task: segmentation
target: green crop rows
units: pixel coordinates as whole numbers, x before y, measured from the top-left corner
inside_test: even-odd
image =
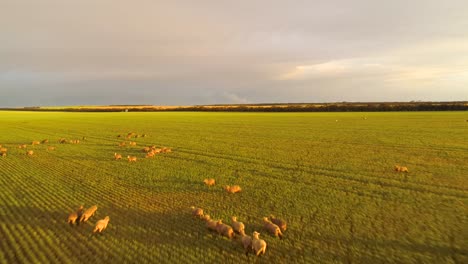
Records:
[[[468,112],[358,113],[75,113],[0,112],[0,145],[9,149],[6,157],[0,157],[0,263],[241,263],[245,262],[270,263],[468,263]],[[204,222],[191,216],[190,209],[192,205],[203,208],[206,213],[229,224],[233,214],[246,225],[246,233],[259,232],[268,245],[266,254],[258,258],[245,256],[238,238],[230,240],[208,231]],[[262,218],[272,214],[288,221],[283,241],[271,236],[263,229]],[[88,207],[98,205],[97,214],[81,226],[71,226],[66,223],[68,214],[82,204]],[[152,145],[172,147],[172,152],[145,159],[141,148]],[[111,216],[109,226],[102,234],[92,235],[93,224],[107,215]],[[134,132],[148,136],[131,139],[139,145],[119,147],[119,143],[125,140],[116,136]],[[243,192],[229,195],[222,189],[222,185],[241,185]],[[80,139],[81,144],[58,144],[59,138]],[[395,164],[409,167],[409,174],[393,172]],[[216,178],[216,186],[208,187],[202,183],[205,178]],[[35,151],[33,156],[26,155],[26,150],[17,148],[21,144],[28,144],[26,149]],[[49,139],[50,143],[32,146],[31,141]],[[126,155],[138,156],[137,162],[129,163]],[[114,152],[122,154],[123,160],[114,160]],[[48,151],[46,146],[55,146],[56,150]]]

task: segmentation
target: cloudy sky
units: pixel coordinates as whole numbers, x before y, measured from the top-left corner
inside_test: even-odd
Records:
[[[468,0],[281,0],[185,0],[159,1],[155,0],[0,0],[0,106],[134,104],[183,105],[227,103],[295,102],[450,100],[468,100]]]

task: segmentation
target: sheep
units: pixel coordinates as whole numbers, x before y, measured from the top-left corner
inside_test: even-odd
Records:
[[[132,141],[128,143],[130,144],[128,145],[132,146],[136,146],[137,144],[137,142],[135,142]]]
[[[146,152],[146,153],[151,151],[151,148],[149,147],[145,147],[141,150],[144,152]]]
[[[211,220],[210,215],[205,215],[204,214],[203,219],[206,223],[206,227],[210,230],[213,231],[217,231],[217,221],[213,220]]]
[[[37,141],[32,141],[32,144],[30,145],[37,145],[41,144],[41,142]]]
[[[269,221],[267,217],[264,217],[263,220],[264,224],[264,228],[271,234],[280,238],[281,240],[283,236],[283,235],[279,227],[275,224],[270,221]]]
[[[155,153],[154,155],[154,152],[148,152],[145,157],[147,158],[151,158],[154,157]]]
[[[68,140],[64,138],[60,138],[62,139],[59,139],[59,143],[62,144],[68,143]]]
[[[267,245],[265,241],[264,240],[259,238],[260,233],[254,231],[252,235],[252,250],[253,250],[255,255],[258,256],[261,254],[265,254]]]
[[[79,144],[80,142],[80,140],[70,140],[70,143],[75,144]]]
[[[93,231],[93,233],[99,232],[100,233],[104,230],[105,230],[107,226],[110,219],[109,216],[106,216],[105,218],[98,221],[97,222]]]
[[[122,155],[117,153],[114,153],[114,158],[115,160],[119,160],[122,159]]]
[[[136,162],[137,161],[137,157],[135,156],[127,156],[128,161],[131,162]]]
[[[274,217],[274,215],[270,215],[271,222],[277,225],[281,230],[283,232],[287,229],[287,225],[286,221],[283,220],[278,218]]]
[[[17,147],[20,149],[22,149],[27,147],[27,145],[26,144],[22,144]]]
[[[396,165],[395,164],[394,169],[396,172],[404,172],[408,173],[409,172],[407,167]]]
[[[241,237],[241,241],[245,251],[246,256],[248,256],[249,251],[252,250],[252,240],[251,236],[246,235],[243,229],[241,233],[240,232]]]
[[[0,154],[2,157],[6,157],[7,155],[7,153],[5,152],[1,152]]]
[[[203,181],[207,186],[211,186],[215,185],[215,179],[211,178],[209,179],[204,179],[204,181]]]
[[[231,239],[232,238],[234,237],[234,232],[231,226],[227,225],[223,223],[222,224],[222,220],[218,220],[216,224],[216,227],[218,234],[225,236]]]
[[[29,150],[25,153],[29,156],[31,156],[35,153],[34,152],[33,150]]]
[[[153,148],[153,152],[156,154],[157,154],[162,152],[162,149],[160,148]]]
[[[126,146],[126,142],[125,141],[120,143],[117,145],[120,147],[122,147]]]
[[[171,148],[163,147],[161,150],[162,153],[168,153],[172,152]]]
[[[72,225],[75,224],[76,220],[80,218],[82,214],[83,210],[83,206],[82,204],[76,212],[73,212],[69,215],[68,220],[67,222]]]
[[[235,232],[238,233],[244,232],[245,227],[243,223],[242,222],[238,222],[236,216],[232,216],[231,221],[232,219],[232,227]]]
[[[195,208],[194,206],[191,206],[192,214],[195,217],[202,218],[203,216],[203,209],[199,208]]]
[[[8,151],[8,149],[4,147],[0,147],[0,152],[2,152],[3,153]]]
[[[241,192],[241,190],[240,186],[237,185],[231,186],[228,185],[222,188],[225,188],[223,189],[230,193],[236,193]]]
[[[54,146],[48,146],[47,149],[48,151],[52,151],[56,149]]]
[[[90,217],[94,215],[97,210],[97,205],[93,205],[93,206],[85,210],[82,214],[79,222],[86,222]]]
[[[44,144],[49,143],[49,140],[47,139],[45,139],[41,141],[41,144]]]

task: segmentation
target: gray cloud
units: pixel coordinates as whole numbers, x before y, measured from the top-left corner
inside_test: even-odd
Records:
[[[269,0],[233,1],[161,1],[85,0],[81,1],[61,0],[5,0],[0,5],[0,106],[94,104],[157,104],[172,105],[259,102],[442,100],[468,100],[468,16],[468,3],[464,1],[415,0],[377,1],[368,0],[346,1],[279,1]]]

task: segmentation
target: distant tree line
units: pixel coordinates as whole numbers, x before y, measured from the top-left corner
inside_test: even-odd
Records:
[[[150,106],[137,108],[117,106],[110,106],[103,108],[96,107],[76,108],[50,108],[37,106],[20,108],[0,108],[0,110],[31,111],[49,111],[72,112],[123,112],[127,111],[136,112],[178,111],[193,111],[216,112],[376,112],[399,111],[464,111],[468,110],[468,102],[395,102],[373,103],[354,103],[342,102],[338,103],[308,104],[270,104],[228,105],[204,105],[187,107],[159,108]]]

